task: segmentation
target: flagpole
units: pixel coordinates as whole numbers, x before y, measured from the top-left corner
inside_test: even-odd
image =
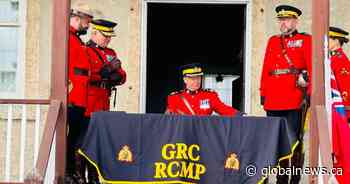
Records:
[[[312,84],[311,107],[311,121],[309,125],[310,131],[310,153],[310,167],[317,167],[321,165],[328,168],[329,172],[332,167],[331,150],[331,145],[328,127],[327,114],[325,100],[325,71],[324,65],[327,55],[326,51],[328,46],[327,44],[329,23],[329,0],[313,0],[312,3],[312,70]],[[319,176],[313,175],[309,177],[309,183],[316,184]],[[328,183],[330,176],[326,175],[323,175],[324,182]],[[321,153],[321,164],[318,163],[319,157],[319,153]]]

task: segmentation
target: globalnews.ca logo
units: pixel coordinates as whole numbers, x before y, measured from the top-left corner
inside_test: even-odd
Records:
[[[341,168],[335,168],[329,169],[326,167],[306,167],[302,168],[294,167],[295,166],[284,168],[278,167],[274,167],[268,166],[270,167],[266,167],[261,170],[261,175],[263,176],[276,175],[290,175],[288,176],[295,175],[339,175],[339,176],[343,174],[343,169]],[[257,174],[257,170],[255,166],[254,165],[250,165],[246,167],[246,174],[249,176],[254,176]]]

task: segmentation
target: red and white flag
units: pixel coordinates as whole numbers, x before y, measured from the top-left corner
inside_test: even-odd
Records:
[[[343,170],[342,175],[336,175],[337,181],[341,184],[350,184],[350,129],[347,120],[345,109],[340,92],[339,93],[337,82],[332,72],[330,81],[331,83],[331,92],[332,98],[331,102],[332,116],[332,140],[334,159],[334,168],[342,168]]]

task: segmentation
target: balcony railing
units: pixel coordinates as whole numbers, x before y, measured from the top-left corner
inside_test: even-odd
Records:
[[[55,134],[56,126],[61,104],[58,100],[34,100],[0,99],[0,105],[7,107],[7,117],[1,117],[4,121],[6,125],[5,131],[6,135],[5,140],[5,160],[4,177],[0,179],[0,183],[4,184],[4,182],[9,183],[25,183],[25,180],[30,180],[37,179],[40,184],[45,178],[52,145]],[[46,119],[41,140],[40,139],[40,127],[42,115],[46,113],[42,110],[42,106],[48,106]],[[29,153],[26,149],[28,143],[28,139],[33,139],[33,145],[29,146],[32,153]],[[28,131],[29,121],[32,122],[31,129],[33,132],[31,137],[27,135]],[[20,134],[14,134],[14,128],[16,122],[20,125],[16,126],[20,129]],[[28,160],[26,156],[28,154],[32,154],[32,165],[28,166]],[[13,140],[17,137],[19,139],[19,151],[14,149],[17,147],[16,142],[18,142]],[[12,174],[15,169],[13,168],[18,168],[18,174]],[[20,163],[17,166],[13,163]],[[52,182],[55,178],[50,178]],[[15,177],[15,181],[11,179]],[[34,106],[34,109],[29,107]],[[38,178],[32,178],[34,177],[40,177]],[[13,162],[14,160],[18,161]]]

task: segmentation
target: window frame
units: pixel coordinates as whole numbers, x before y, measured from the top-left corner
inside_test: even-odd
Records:
[[[9,99],[18,98],[24,98],[25,78],[25,67],[26,59],[25,61],[26,35],[26,27],[27,5],[27,0],[18,0],[19,5],[18,8],[18,21],[2,22],[0,20],[0,27],[18,28],[18,35],[17,46],[18,44],[17,53],[17,65],[15,77],[15,92],[4,92],[0,91],[0,98],[5,98]]]

